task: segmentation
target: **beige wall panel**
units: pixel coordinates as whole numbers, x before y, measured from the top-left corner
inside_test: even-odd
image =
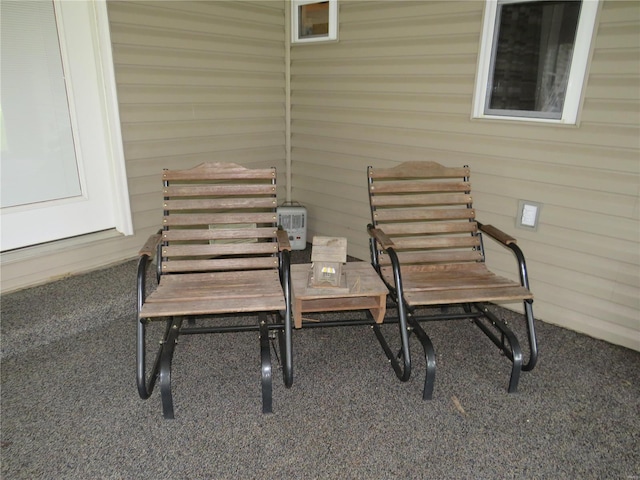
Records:
[[[271,118],[258,119],[246,118],[206,120],[194,120],[169,123],[165,122],[138,122],[131,125],[123,135],[125,142],[145,141],[150,140],[175,139],[214,136],[230,136],[242,134],[248,130],[254,133],[275,133],[278,137],[282,137],[283,123]],[[249,111],[246,115],[252,115]]]
[[[478,35],[461,35],[459,36],[425,37],[415,38],[389,39],[379,40],[375,38],[367,40],[348,42],[349,49],[340,48],[338,44],[316,45],[311,46],[305,45],[293,45],[291,50],[292,64],[296,66],[298,61],[304,61],[309,58],[306,49],[314,48],[314,57],[321,61],[332,59],[336,60],[345,59],[352,59],[359,60],[365,57],[377,57],[381,59],[388,57],[413,57],[418,59],[430,52],[450,51],[452,55],[468,55],[478,51]],[[344,30],[341,23],[341,35]],[[346,44],[342,38],[340,44]]]
[[[408,112],[420,112],[451,115],[468,115],[471,97],[466,97],[450,95],[410,95],[394,93],[378,93],[376,97],[376,111],[392,111],[399,109]],[[325,95],[320,91],[302,90],[296,92],[294,99],[297,110],[315,107],[336,107],[352,109],[373,109],[368,94],[335,92],[330,95]]]
[[[178,67],[189,69],[205,70],[243,71],[248,70],[247,62],[251,61],[252,72],[281,73],[282,67],[274,61],[274,57],[259,57],[255,55],[221,52],[209,52],[203,51],[159,49],[155,46],[142,47],[118,46],[113,49],[113,54],[117,56],[123,64],[134,65],[138,68],[169,68],[174,69]]]
[[[149,48],[162,50],[168,53],[175,51],[198,52],[205,53],[209,52],[213,55],[245,55],[276,59],[281,58],[283,45],[280,38],[269,41],[258,41],[237,37],[231,44],[226,37],[214,31],[204,32],[177,31],[139,25],[134,23],[128,24],[122,23],[116,24],[112,23],[111,32],[113,36],[117,36],[122,45],[131,45],[140,48]],[[123,53],[119,45],[114,45],[114,50]]]
[[[309,231],[335,235],[342,231],[349,235],[349,253],[368,258],[367,238],[363,227],[368,221],[365,171],[367,164],[386,168],[404,160],[433,160],[449,165],[471,165],[474,202],[480,220],[498,226],[518,238],[528,260],[537,314],[541,319],[634,348],[640,348],[640,314],[637,301],[640,272],[640,113],[640,3],[604,1],[578,126],[545,125],[528,122],[482,121],[470,119],[482,22],[483,2],[361,2],[345,0],[340,2],[340,41],[330,44],[291,48],[293,196],[309,208]],[[519,198],[543,203],[538,230],[534,232],[514,227]],[[500,274],[518,277],[512,253],[486,240],[489,265]]]
[[[582,168],[602,169],[606,177],[609,171],[618,171],[637,174],[637,152],[631,149],[617,149],[613,147],[547,142],[502,136],[502,124],[496,124],[496,136],[485,136],[442,130],[433,131],[423,130],[417,124],[410,128],[400,128],[364,125],[348,125],[339,121],[322,123],[308,120],[296,120],[294,114],[293,134],[318,135],[322,137],[368,144],[408,146],[423,149],[425,158],[432,156],[430,151],[443,152],[438,156],[445,157],[459,153],[497,160],[506,169],[512,170],[520,167],[519,162],[527,161],[533,163],[537,163],[540,176],[554,178],[544,168],[558,168],[561,172],[564,164],[580,167],[574,170],[579,173]],[[588,180],[596,185],[600,180],[598,176],[591,175]],[[476,166],[475,171],[482,171],[482,162]],[[635,177],[631,177],[626,180],[630,183],[635,183]],[[396,155],[398,162],[402,160],[400,156]],[[514,177],[522,177],[522,172]],[[297,145],[294,138],[293,145]],[[603,169],[605,163],[608,168]]]
[[[582,122],[586,123],[589,122],[594,123],[609,124],[632,125],[640,120],[640,101],[635,101],[631,100],[622,102],[617,100],[617,102],[608,100],[590,99],[585,99],[582,117]]]
[[[177,87],[170,85],[155,86],[133,85],[122,85],[118,90],[119,104],[124,105],[134,104],[138,105],[163,104],[167,105],[202,104],[220,103],[227,104],[252,102],[256,104],[268,102],[272,103],[283,99],[283,91],[278,89],[260,88],[236,88],[232,86],[216,87],[215,88],[203,86]]]
[[[187,156],[200,153],[240,150],[252,149],[259,159],[259,147],[271,147],[283,144],[284,137],[281,132],[279,135],[269,133],[247,133],[243,134],[212,136],[190,139],[178,139],[159,141],[142,141],[125,143],[125,156],[132,161],[139,159],[152,157],[160,159],[166,156],[172,156],[178,158],[183,155]]]
[[[387,127],[392,128],[411,129],[419,125],[421,130],[440,131],[485,137],[495,130],[495,126],[482,122],[475,122],[471,130],[466,120],[454,115],[433,114],[429,112],[401,111],[370,109],[358,111],[348,108],[313,107],[296,107],[296,119],[329,122],[338,115],[342,124],[352,124],[356,126]],[[506,140],[518,136],[519,140],[543,141],[550,144],[570,141],[578,145],[596,145],[600,147],[608,145],[618,149],[632,149],[637,146],[640,130],[631,126],[585,125],[582,129],[568,128],[553,129],[545,128],[524,130],[521,125],[511,125],[505,122],[500,134]]]
[[[182,31],[200,33],[208,33],[213,32],[217,35],[231,37],[241,37],[253,39],[282,41],[283,25],[284,17],[273,16],[268,19],[268,23],[257,23],[249,13],[250,5],[246,4],[249,9],[247,13],[233,5],[233,2],[170,2],[149,0],[138,2],[125,1],[121,2],[112,2],[109,12],[110,22],[115,23],[153,27],[170,31]]]
[[[204,105],[173,104],[169,105],[123,105],[120,109],[121,122],[133,125],[138,122],[144,122],[152,118],[157,122],[171,122],[197,120],[233,120],[245,118],[249,115],[252,119],[275,118],[282,119],[284,114],[284,106],[280,102],[256,104],[246,103],[223,103]]]
[[[528,199],[537,196],[544,196],[548,205],[559,206],[609,215],[613,210],[617,212],[616,217],[624,217],[632,219],[637,215],[636,196],[592,190],[587,196],[581,195],[584,191],[576,187],[565,186],[558,184],[543,183],[539,182],[535,184],[521,179],[512,178],[502,183],[500,191],[492,193],[500,197],[501,211],[512,214],[514,219],[517,205],[516,198]],[[482,192],[488,189],[488,185],[494,184],[505,177],[473,175],[472,179],[475,192]],[[548,222],[545,206],[544,222]]]

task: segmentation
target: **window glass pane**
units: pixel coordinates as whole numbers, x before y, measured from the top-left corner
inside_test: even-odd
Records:
[[[561,118],[574,47],[581,2],[577,1],[535,1],[522,3],[500,4],[497,18],[497,34],[492,65],[493,74],[490,83],[486,107],[486,113],[510,111],[514,115],[533,112],[540,112],[539,116],[546,118]]]
[[[2,208],[77,196],[82,193],[78,174],[65,80],[58,40],[58,34],[53,3],[49,1],[1,1],[1,83],[0,102],[2,139],[1,146],[2,158],[0,200]],[[30,188],[23,188],[27,181]]]
[[[314,3],[303,5],[299,7],[299,38],[306,38],[322,36],[328,36],[329,32],[329,1]]]

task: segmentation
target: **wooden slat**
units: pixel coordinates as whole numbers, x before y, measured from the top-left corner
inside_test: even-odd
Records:
[[[370,184],[370,191],[375,194],[387,193],[418,192],[444,192],[451,191],[466,192],[471,189],[469,182],[447,182],[422,180],[424,181],[394,181],[374,183]]]
[[[374,218],[376,222],[412,220],[438,220],[461,219],[470,219],[475,218],[475,210],[466,208],[448,209],[431,209],[425,208],[403,209],[378,209],[374,210]]]
[[[464,205],[472,203],[472,199],[471,195],[467,194],[445,193],[441,194],[427,194],[421,195],[417,194],[405,195],[375,195],[371,197],[371,203],[374,207],[383,206],[401,206],[418,205],[422,206],[431,205]]]
[[[464,290],[431,291],[427,292],[416,292],[406,293],[405,298],[411,306],[449,304],[475,302],[509,302],[520,301],[533,298],[533,296],[526,288],[519,286],[511,286],[513,287],[489,288],[484,288]]]
[[[253,198],[238,198],[234,197],[230,198],[203,199],[187,199],[165,200],[163,203],[163,208],[168,211],[197,210],[239,209],[248,208],[277,208],[277,201],[275,197]]]
[[[168,226],[185,226],[206,225],[240,223],[275,223],[278,219],[274,212],[267,213],[226,213],[204,214],[192,214],[170,215],[163,218],[163,225]]]
[[[443,291],[480,288],[499,288],[510,286],[519,285],[509,279],[498,276],[489,271],[485,268],[481,270],[477,268],[478,263],[467,267],[467,270],[444,270],[439,272],[433,271],[426,275],[423,271],[410,270],[403,271],[402,277],[405,292],[426,291]]]
[[[457,178],[469,177],[470,171],[468,168],[446,167],[434,162],[405,162],[395,167],[387,169],[382,169],[369,167],[368,172],[370,178],[377,179],[410,178]]]
[[[275,196],[276,188],[272,183],[266,183],[264,184],[230,184],[192,185],[170,185],[163,188],[163,194],[165,197],[198,196],[219,196],[223,195],[228,196],[271,194]]]
[[[211,244],[195,245],[176,245],[162,246],[162,257],[210,256],[227,255],[273,254],[279,250],[276,242],[256,242],[254,243]]]
[[[397,254],[401,265],[414,264],[435,264],[465,262],[479,262],[483,260],[483,256],[479,250],[467,250],[465,251],[446,251],[426,252],[422,251],[418,252],[398,252]],[[380,264],[386,264],[390,263],[388,255],[381,253],[379,257]],[[424,265],[425,268],[432,265]]]
[[[202,260],[174,260],[162,263],[162,273],[189,272],[197,272],[221,270],[240,270],[273,269],[278,268],[278,259],[275,257],[260,257],[256,258],[233,258]]]
[[[478,237],[469,235],[469,236],[460,237],[444,236],[442,237],[438,236],[432,237],[428,236],[417,238],[406,238],[400,237],[392,238],[397,250],[408,249],[425,249],[448,248],[460,248],[467,247],[471,248],[480,246],[480,240]]]
[[[234,313],[268,311],[281,311],[285,309],[285,303],[284,296],[281,294],[277,296],[267,296],[251,298],[240,298],[236,297],[232,298],[209,298],[201,300],[177,301],[163,303],[159,302],[153,303],[145,303],[140,314],[140,318],[161,317],[179,315],[199,315],[225,313]]]
[[[252,179],[275,179],[276,175],[275,168],[261,169],[248,169],[237,164],[219,163],[204,163],[191,169],[183,170],[164,170],[162,176],[163,180],[169,181],[176,180],[195,180],[199,181],[206,180]]]
[[[383,230],[387,235],[420,234],[455,233],[465,233],[463,232],[473,233],[477,232],[477,222],[462,221],[464,222],[457,222],[403,223],[389,223],[384,225]]]
[[[274,227],[267,227],[265,228],[242,228],[236,229],[228,228],[222,229],[218,228],[208,229],[173,229],[162,232],[162,241],[195,241],[224,240],[228,240],[250,238],[260,239],[275,238],[278,230]]]
[[[194,274],[164,274],[157,289],[148,298],[141,311],[141,318],[175,315],[206,314],[222,313],[268,311],[281,310],[285,308],[284,297],[277,270],[254,271],[210,272]]]
[[[277,270],[252,270],[248,271],[217,271],[197,273],[183,273],[166,275],[162,277],[161,284],[164,285],[176,284],[186,286],[196,284],[206,283],[210,288],[226,288],[227,286],[239,284],[253,286],[257,288],[261,285],[269,285],[275,281],[279,284],[279,274]]]

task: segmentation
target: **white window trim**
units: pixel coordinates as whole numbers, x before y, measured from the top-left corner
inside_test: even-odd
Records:
[[[337,1],[339,0],[291,0],[291,40],[292,44],[316,43],[323,42],[334,42],[338,40],[338,8]],[[328,1],[329,5],[329,28],[328,35],[320,37],[300,38],[299,35],[299,7],[305,5],[319,3],[323,3],[324,1]]]
[[[490,74],[492,53],[495,40],[497,36],[495,31],[498,6],[505,3],[523,3],[533,0],[486,0],[483,18],[483,25],[474,96],[472,118],[479,119],[488,119],[574,125],[578,124],[578,116],[581,106],[589,61],[591,57],[592,46],[595,33],[596,22],[601,2],[600,0],[583,0],[577,28],[575,45],[562,115],[560,119],[539,118],[532,116],[516,116],[485,113],[485,107],[487,91]]]

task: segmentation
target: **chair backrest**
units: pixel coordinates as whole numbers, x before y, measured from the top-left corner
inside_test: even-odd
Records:
[[[393,242],[403,268],[425,271],[448,270],[485,260],[470,193],[469,168],[448,168],[434,162],[406,162],[392,168],[384,169],[368,167],[369,195],[373,226],[383,231]],[[381,250],[378,255],[378,264],[383,265],[390,263],[387,255]]]
[[[278,269],[276,175],[276,168],[250,169],[232,163],[205,163],[187,170],[163,170],[164,212],[162,238],[159,255],[161,260],[160,273],[203,272],[233,270]]]

